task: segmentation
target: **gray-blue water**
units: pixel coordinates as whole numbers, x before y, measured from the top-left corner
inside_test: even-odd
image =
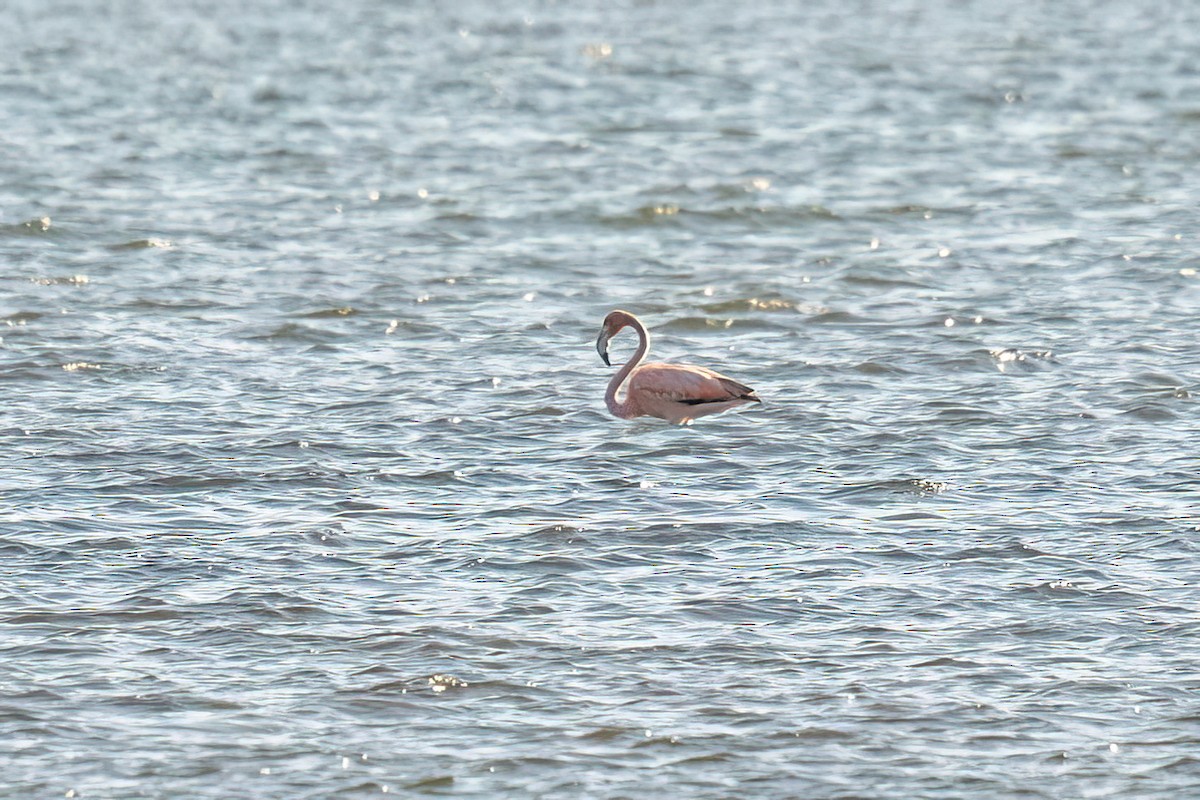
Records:
[[[192,4],[8,0],[0,29],[0,791],[3,798],[352,798],[388,795],[475,798],[1182,798],[1200,795],[1200,495],[1198,491],[1200,8],[1196,3],[816,0],[811,2],[425,3],[216,0]],[[610,374],[592,347],[604,314],[619,306],[652,327],[655,358],[705,364],[755,387],[766,403],[681,427],[609,417],[601,399]],[[628,333],[613,342],[615,360],[633,352]]]

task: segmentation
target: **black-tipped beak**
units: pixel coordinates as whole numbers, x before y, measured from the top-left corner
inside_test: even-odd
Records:
[[[611,364],[608,353],[608,348],[609,336],[606,330],[602,330],[599,335],[596,342],[596,348],[598,353],[606,365],[611,366]]]

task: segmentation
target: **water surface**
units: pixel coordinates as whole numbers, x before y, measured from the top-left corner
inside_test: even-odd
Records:
[[[1200,791],[1196,416],[1200,15],[1188,4],[963,2],[643,3],[572,5],[208,2],[187,10],[131,1],[98,5],[16,0],[0,30],[0,537],[0,731],[3,797],[343,797],[1064,798],[1185,797]],[[604,313],[622,306],[651,326],[656,357],[706,364],[756,387],[766,404],[679,427],[609,418],[601,400],[609,374],[591,346]]]

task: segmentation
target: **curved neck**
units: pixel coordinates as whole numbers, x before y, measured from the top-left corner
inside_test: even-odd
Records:
[[[638,319],[632,318],[629,324],[637,333],[639,337],[639,344],[635,353],[618,371],[609,382],[605,397],[606,404],[610,412],[619,418],[630,418],[639,415],[639,411],[636,407],[634,400],[626,393],[625,399],[619,402],[616,396],[617,392],[629,375],[647,355],[649,348],[649,333]]]

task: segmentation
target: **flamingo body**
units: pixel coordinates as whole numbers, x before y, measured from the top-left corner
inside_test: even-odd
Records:
[[[649,335],[642,323],[631,313],[613,310],[606,318],[597,343],[597,350],[608,364],[607,343],[614,335],[625,327],[632,327],[639,335],[639,347],[631,359],[620,369],[609,383],[605,398],[607,407],[614,416],[627,419],[641,416],[652,416],[677,424],[687,423],[697,418],[721,412],[747,403],[762,402],[751,388],[709,369],[693,365],[658,363],[641,364],[649,349]],[[618,391],[628,378],[623,401],[617,399]]]

